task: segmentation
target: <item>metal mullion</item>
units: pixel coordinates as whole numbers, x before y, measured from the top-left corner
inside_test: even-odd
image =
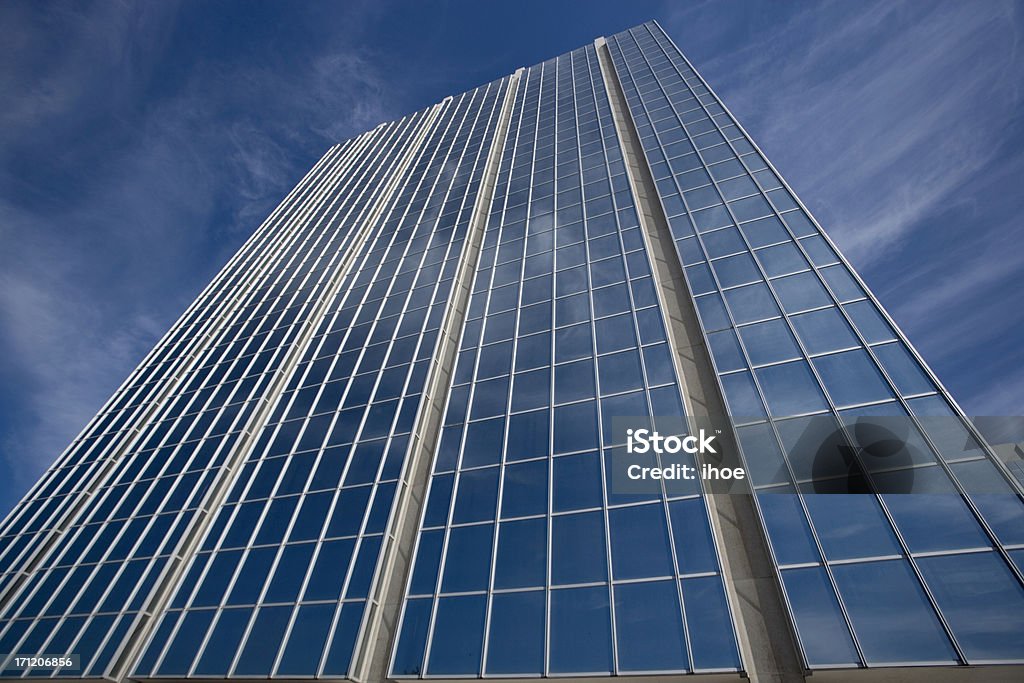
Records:
[[[456,169],[461,169],[467,162],[471,164],[470,169],[471,174],[479,162],[483,149],[482,141],[474,158],[469,150],[468,139],[481,123],[481,119],[489,94],[491,84],[487,85],[482,95],[477,99],[479,88],[463,98],[466,103],[465,109],[461,114],[454,134],[445,154],[446,161],[454,156],[458,158]],[[391,524],[386,524],[381,547],[371,584],[371,588],[366,599],[367,603],[379,604],[373,593],[373,588],[377,587],[381,569],[381,556],[385,551],[384,538],[387,538]],[[450,196],[455,181],[456,173],[443,181],[440,172],[431,181],[430,197],[434,195],[440,188],[446,198]],[[435,234],[441,215],[440,211],[438,216],[430,218],[425,222],[422,221],[423,212],[421,210],[420,219],[415,227],[433,225],[426,236],[431,236]],[[400,401],[404,401],[407,397],[408,385],[414,370],[416,352],[414,355],[414,360],[410,363]],[[380,474],[383,470],[386,460],[382,458],[373,486],[373,498],[376,499]],[[405,245],[401,261],[404,262],[415,239],[415,228]],[[496,97],[483,125],[485,130],[492,119],[497,103]],[[417,352],[422,344],[424,331],[429,320],[425,319],[418,335]],[[363,537],[366,523],[368,523],[372,502],[369,506],[359,533],[359,539]],[[456,106],[452,118],[447,125],[446,132],[451,128],[463,102]],[[356,641],[360,640],[359,634],[364,633],[367,626],[365,611]],[[446,249],[446,255],[451,252],[451,247],[458,239],[454,231]],[[466,141],[459,142],[458,137],[467,125],[469,134]],[[425,248],[420,254],[418,271],[426,257],[429,249]],[[397,266],[388,289],[389,293],[393,291],[394,278],[398,276]],[[392,431],[400,416],[400,413],[396,411],[391,424]],[[434,286],[432,298],[437,295],[440,285],[440,280]],[[400,316],[404,316],[407,311],[409,299],[408,296]],[[458,216],[465,210],[465,197],[463,197],[463,205],[459,207]],[[396,484],[396,498],[392,503],[392,512],[399,492]],[[346,581],[345,591],[347,590],[351,575]],[[379,386],[380,373],[374,390]],[[440,202],[440,206],[444,205],[446,200]],[[428,308],[433,306],[435,304],[428,304]],[[389,523],[391,520],[391,514],[389,514]],[[391,338],[392,345],[395,338]],[[423,211],[427,208],[425,203]],[[385,294],[385,299],[390,294]],[[464,240],[462,246],[466,246]],[[439,141],[443,139],[443,134]]]
[[[519,288],[515,309],[516,324],[512,339],[512,350],[510,366],[508,370],[509,384],[503,416],[503,446],[498,465],[498,486],[494,517],[494,528],[486,593],[484,626],[479,674],[485,677],[490,641],[490,630],[497,559],[506,468],[508,464],[506,443],[510,436],[510,418],[515,376],[515,365],[518,348],[519,313],[522,309],[522,285],[524,281],[527,249],[527,236],[530,223],[530,209],[532,205],[534,185],[533,180],[537,157],[536,151],[539,138],[539,100],[537,121],[533,128],[533,148],[531,152],[531,181],[527,189],[526,218],[517,284]],[[494,276],[497,264],[491,267],[491,283],[488,289],[488,299],[484,315],[485,320],[490,307]],[[498,238],[495,247],[495,262],[505,227],[503,223],[497,229]],[[480,381],[476,376],[479,369],[480,354],[478,353],[475,360],[473,387]],[[544,96],[543,78],[539,83],[539,98]],[[468,432],[468,425],[462,436],[463,446]],[[505,192],[505,208],[507,208],[509,192]],[[482,348],[483,336],[477,348]],[[548,438],[549,448],[551,439],[549,430]]]
[[[440,186],[440,180],[441,176],[440,171],[444,164],[437,166],[437,170],[433,174],[428,176],[427,171],[431,170],[431,165],[442,156],[446,162],[452,156],[455,149],[457,135],[464,125],[470,116],[470,108],[468,104],[464,110],[461,105],[466,99],[467,95],[463,94],[457,104],[452,105],[452,110],[451,115],[444,124],[444,130],[435,129],[436,142],[432,139],[430,158],[423,172],[416,181],[417,185],[412,196],[415,197],[423,193],[425,193],[423,206],[419,209],[419,213],[415,224],[410,231],[408,239],[404,244],[403,253],[407,254],[411,244],[415,236],[415,228],[422,224],[423,217],[426,213],[428,203]],[[353,560],[356,558],[358,550],[362,545],[363,531],[370,512],[370,504],[368,504],[368,508],[363,520],[359,534],[357,534],[357,544],[353,551]],[[354,567],[354,560],[350,565],[342,590],[343,597],[348,589]],[[378,563],[374,573],[374,578],[371,582],[371,590],[365,599],[368,604],[372,599],[372,588],[378,575],[380,558],[378,556]],[[398,231],[396,230],[391,236],[391,240],[387,248],[388,252],[397,244]],[[366,414],[364,413],[354,444],[359,443],[359,437],[365,424]],[[327,643],[325,643],[325,655],[320,667],[319,672],[326,663],[326,654],[329,650],[333,640],[333,638]],[[454,126],[454,132],[451,139],[443,149],[440,145]],[[359,631],[360,635],[366,627],[366,613],[364,610],[361,620]],[[370,288],[368,287],[363,296],[363,301],[360,305],[360,308],[364,305],[366,298],[369,294]],[[437,221],[440,217],[440,212],[437,216],[426,219],[429,221]],[[410,367],[409,374],[413,371],[413,365],[415,365],[415,357],[410,363]],[[382,259],[375,272],[380,272],[384,259]],[[350,460],[346,465],[343,477],[347,475],[348,467],[351,462]],[[403,218],[409,216],[407,207],[403,213]],[[392,277],[398,277],[398,265]],[[399,418],[397,410],[392,423]],[[360,359],[365,352],[365,347],[360,353]],[[382,539],[381,553],[384,549],[383,538]],[[376,494],[376,484],[374,484],[374,497]],[[340,612],[335,617],[335,621],[340,616]],[[454,179],[454,175],[449,181],[451,183]],[[426,250],[424,250],[423,254],[425,259]],[[429,182],[429,189],[425,188]],[[410,375],[407,375],[406,383],[407,382]],[[422,327],[419,335],[422,335]],[[424,326],[427,322],[425,318]],[[425,153],[426,147],[422,153]],[[376,390],[376,383],[374,390]]]
[[[591,345],[593,364],[593,376],[595,384],[595,405],[598,417],[598,445],[601,470],[602,504],[602,516],[604,524],[604,538],[607,572],[607,591],[608,595],[612,657],[612,675],[619,675],[619,660],[613,584],[613,567],[611,549],[608,484],[605,456],[604,427],[604,417],[600,395],[600,382],[596,357],[597,349],[596,329],[592,323],[596,318],[593,300],[593,285],[590,270],[591,259],[590,254],[589,235],[586,227],[589,216],[586,197],[583,188],[582,149],[579,126],[579,113],[572,119],[576,132],[577,163],[580,179],[581,208],[583,215],[582,221],[584,233],[583,245],[586,256],[587,280],[587,296],[590,319]],[[573,79],[573,109],[577,111],[577,98]],[[595,118],[597,118],[595,95]],[[602,139],[602,153],[605,145]]]
[[[658,483],[661,495],[660,506],[665,519],[673,570],[672,578],[679,603],[679,615],[683,629],[684,645],[687,657],[688,670],[692,671],[696,669],[680,575],[682,574],[679,564],[668,501],[669,497],[664,478]],[[637,341],[637,352],[640,361],[643,383],[645,400],[654,426],[657,419],[650,393],[651,389],[647,378],[646,363],[642,349],[641,336],[636,315],[636,310],[628,265],[625,258],[626,253],[614,190],[612,195],[612,203],[616,218],[616,231],[627,278],[626,283],[630,303],[631,317]],[[633,208],[639,224],[640,210],[635,187],[629,176],[626,154],[619,131],[614,128],[615,124],[614,112],[610,93],[604,79],[606,74],[601,70],[603,85],[605,89],[605,95],[612,117],[612,123],[623,164],[623,173],[629,182],[630,194],[633,200]],[[644,254],[650,270],[650,279],[654,282],[654,267],[651,256],[650,241],[642,224],[638,225],[644,246]],[[660,288],[655,286],[657,307],[666,329],[666,339],[668,332],[668,323],[664,319],[666,309]],[[674,385],[680,396],[681,401],[685,404],[682,379],[673,361]],[[607,151],[607,145],[602,143],[602,151],[606,167],[610,167]],[[687,431],[693,431],[689,420],[684,414],[683,421]],[[597,97],[592,70],[588,69],[596,101]],[[712,543],[718,560],[718,547],[712,532]],[[705,520],[710,529],[713,526],[705,508]],[[702,495],[707,496],[702,480],[698,483]],[[595,48],[587,48],[594,49],[594,56],[600,70],[602,68]],[[730,613],[730,623],[732,623],[732,606],[727,602]],[[657,461],[661,462],[660,454],[657,454]],[[599,121],[599,130],[604,130]],[[609,173],[609,185],[611,185],[611,177]],[[650,504],[644,500],[643,504]]]
[[[459,454],[452,476],[452,488],[444,530],[434,593],[431,597],[431,609],[421,665],[421,677],[425,677],[433,640],[434,629],[436,624],[437,608],[440,599],[442,583],[447,562],[447,557],[453,521],[454,510],[460,483],[461,465],[464,453],[464,449],[467,430],[464,426],[460,439]],[[471,408],[476,388],[476,377],[479,365],[479,353],[473,360],[474,367],[473,378],[469,385],[471,393],[467,399],[467,406]],[[488,300],[483,313],[481,320],[486,322],[486,312],[489,307],[491,288],[490,284],[486,290],[481,289],[479,293],[486,291]],[[496,506],[492,543],[497,533],[498,515]],[[509,161],[510,170],[515,167],[515,154]],[[481,338],[478,347],[483,343],[484,324],[481,328]],[[492,266],[489,281],[493,283],[494,271]],[[449,391],[445,403],[445,413],[450,397]],[[485,598],[485,628],[487,617],[487,607]],[[468,424],[469,416],[468,411],[463,425]],[[432,471],[429,476],[432,485],[434,479],[434,475]],[[482,643],[481,658],[481,666],[483,666],[483,645]],[[524,98],[528,84],[523,84]],[[491,207],[495,201],[501,201],[492,198]],[[520,127],[522,118],[522,111],[520,111]],[[517,141],[520,128],[517,126]],[[475,292],[470,292],[470,301]],[[424,515],[426,510],[426,503],[424,503]],[[443,432],[439,431],[438,440]],[[503,227],[498,227],[499,234]],[[507,192],[505,198],[507,206]],[[485,631],[484,640],[487,640]],[[410,571],[410,583],[412,575]]]

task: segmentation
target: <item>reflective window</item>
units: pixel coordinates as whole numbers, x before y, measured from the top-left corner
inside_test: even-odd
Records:
[[[737,324],[747,323],[774,317],[779,315],[779,310],[766,285],[762,283],[750,285],[726,291],[724,295],[734,319]]]
[[[498,545],[494,581],[495,588],[519,588],[545,585],[547,538],[547,524],[546,519],[534,519],[506,522],[502,523],[499,528]]]
[[[606,673],[612,671],[611,617],[606,586],[555,590],[551,592],[550,643],[550,669],[552,673],[572,672],[591,673]]]
[[[794,313],[831,304],[831,300],[822,284],[812,272],[805,272],[777,279],[772,281],[772,286],[787,313]]]
[[[781,565],[820,561],[819,556],[799,498],[791,489],[787,488],[758,493],[758,500],[776,560]]]
[[[817,357],[813,362],[832,401],[838,407],[843,407],[884,400],[892,398],[893,394],[880,372],[864,350],[855,350],[832,355]]]
[[[734,330],[725,330],[708,335],[708,341],[718,372],[724,372],[747,368]]]
[[[769,411],[776,418],[815,412],[827,409],[827,403],[807,363],[802,361],[767,367],[754,371],[764,392]]]
[[[775,277],[795,273],[808,268],[808,264],[792,241],[758,250],[755,254],[769,277]]]
[[[873,350],[888,375],[903,396],[932,392],[936,389],[919,364],[910,354],[904,345],[900,343],[875,346]]]
[[[544,668],[545,618],[545,593],[541,591],[494,594],[492,600],[487,653],[486,672],[490,674],[541,674]]]
[[[790,318],[792,323],[809,354],[816,354],[858,346],[859,344],[849,325],[844,319],[837,308],[832,307],[797,315]]]
[[[888,561],[838,565],[833,568],[833,573],[868,664],[917,662],[956,663],[956,655],[934,611],[930,605],[918,581],[905,561]]]
[[[603,516],[599,511],[576,514],[555,516],[552,520],[552,543],[551,582],[556,585],[573,584],[607,580],[607,563],[606,559],[604,521]]]
[[[620,508],[609,511],[613,575],[614,579],[632,579],[649,577],[670,576],[674,574],[664,510],[660,504]]]
[[[484,631],[484,620],[486,605],[486,597],[482,595],[445,597],[438,600],[436,619],[427,667],[427,674],[445,674],[474,672],[480,669]]]
[[[777,319],[738,328],[738,332],[744,343],[751,361],[755,365],[759,365],[793,359],[801,357],[801,353],[788,327],[783,320]]]
[[[801,644],[811,665],[857,664],[859,659],[833,590],[823,569],[817,568],[791,569],[783,572],[783,580],[794,616]]]
[[[724,588],[719,577],[698,577],[681,581],[688,629],[694,661],[693,669],[730,669],[739,668],[740,662]]]
[[[1024,645],[1018,635],[1024,631],[1024,590],[1001,558],[993,552],[920,558],[918,564],[938,604],[970,662],[997,660],[1020,660],[1024,651]]]
[[[615,586],[615,613],[620,669],[624,671],[655,671],[688,669],[686,650],[676,580],[663,581],[624,584]]]

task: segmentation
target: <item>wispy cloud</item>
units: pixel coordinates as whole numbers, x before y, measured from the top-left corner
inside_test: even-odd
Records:
[[[190,64],[175,65],[172,42],[189,30],[173,3],[111,3],[94,6],[4,4],[0,19],[11,39],[1,50],[0,107],[0,378],[5,386],[0,405],[0,512],[7,508],[69,442],[211,276],[327,146],[398,114],[373,63],[372,48],[360,43],[361,5],[339,9],[337,36],[306,45],[297,64],[280,64],[272,48],[241,60],[211,50]]]
[[[1020,74],[1018,5],[1008,2],[907,4],[876,2],[801,6],[804,10],[775,25],[769,22],[738,50],[721,53],[700,66],[745,125],[751,128],[768,153],[803,193],[848,254],[864,266],[885,254],[884,248],[897,247],[941,204],[961,201],[955,191],[1001,153],[1000,135],[1018,114],[1022,95],[1014,74]]]

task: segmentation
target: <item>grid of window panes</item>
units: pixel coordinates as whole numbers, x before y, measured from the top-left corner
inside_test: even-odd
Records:
[[[816,666],[977,663],[1024,660],[1024,596],[1019,563],[1024,545],[1024,505],[901,336],[724,108],[656,23],[650,23],[609,39],[611,55],[655,180],[739,440],[784,590],[807,664]],[[865,425],[901,425],[897,452],[878,452]],[[829,456],[840,446],[856,454],[864,469],[851,474],[848,461]]]
[[[386,531],[443,315],[446,311],[506,88],[503,79],[447,102],[389,207],[377,222],[320,322],[314,337],[276,406],[175,594],[135,672],[135,677],[190,676],[346,676],[385,539]]]
[[[371,205],[411,138],[424,122],[424,115],[415,115],[376,130],[353,158],[345,160],[320,180],[321,187],[291,219],[301,227],[283,234],[283,246],[271,254],[214,340],[199,352],[199,357],[182,375],[173,396],[141,425],[134,446],[114,463],[109,474],[95,487],[79,513],[4,608],[0,648],[5,652],[80,652],[84,658],[81,675],[99,676],[108,671],[160,589],[159,583],[175,563],[182,537],[198,528],[207,516],[208,494],[228,472],[225,466],[271,382],[303,329],[312,324],[311,313],[330,283],[359,226],[359,216]]]
[[[682,401],[595,49],[588,46],[527,70],[519,82],[432,473],[391,669],[393,677],[543,675],[736,670],[739,666],[733,627],[707,511],[697,485],[649,495],[612,495],[607,484],[607,453],[615,446],[610,431],[611,416],[682,415]]]
[[[308,203],[320,180],[353,154],[360,142],[353,140],[330,149],[182,316],[65,452],[6,518],[0,528],[0,592],[10,588],[10,583],[27,565],[47,539],[69,514],[69,507],[80,500],[82,492],[95,485],[105,464],[136,436],[134,428],[176,383],[176,376],[202,348],[208,335],[218,334],[218,320],[237,310],[239,298],[254,270],[265,265],[269,256],[295,230],[287,228],[288,222]]]

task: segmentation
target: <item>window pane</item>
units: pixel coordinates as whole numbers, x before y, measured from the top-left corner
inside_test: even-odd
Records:
[[[918,562],[925,579],[970,663],[988,660],[1019,660],[1024,658],[1024,641],[1019,637],[1024,631],[1024,590],[1000,557],[993,552],[921,558]]]
[[[737,646],[723,586],[719,576],[688,579],[682,581],[683,598],[694,661],[692,666],[696,669],[734,669],[740,666]]]
[[[491,674],[542,674],[544,667],[545,619],[545,595],[543,591],[494,594],[492,602],[486,671]]]
[[[705,505],[702,497],[669,502],[669,507],[672,530],[679,569],[682,574],[690,574],[717,571],[718,565]]]
[[[806,487],[804,499],[827,559],[834,560],[902,554],[900,548],[875,496],[871,494],[844,493],[840,491],[835,493],[811,493],[810,490],[822,491],[820,484],[817,488]]]
[[[306,605],[300,607],[289,636],[289,640],[277,669],[277,675],[297,675],[310,676],[316,674],[335,611],[335,605]]]
[[[595,452],[557,457],[552,461],[553,473],[553,511],[558,512],[600,507],[602,503],[602,487],[599,455]]]
[[[904,560],[855,564],[846,564],[833,567],[833,573],[868,664],[893,664],[903,662],[917,662],[956,663],[956,656],[943,630],[918,581]]]
[[[788,488],[776,489],[761,493],[757,496],[768,534],[777,562],[782,565],[821,561],[797,494]]]
[[[708,341],[718,372],[725,372],[746,368],[746,363],[744,359],[735,333],[731,330],[725,330],[708,335]]]
[[[453,523],[466,523],[494,519],[497,494],[499,467],[489,467],[484,469],[463,472],[459,478],[453,519]]]
[[[932,392],[936,389],[919,364],[911,355],[902,342],[874,347],[873,350],[888,375],[903,396]]]
[[[433,602],[431,598],[407,600],[399,638],[395,650],[392,673],[396,675],[417,675],[421,673],[422,663],[429,626],[431,607]]]
[[[496,588],[520,588],[537,586],[543,587],[545,581],[547,549],[547,520],[542,518],[501,523],[499,527],[498,546],[496,561],[494,584]]]
[[[765,424],[747,426],[738,428],[739,439],[746,461],[748,477],[755,486],[783,483],[789,483],[790,479],[783,456],[771,427]]]
[[[606,673],[612,671],[612,649],[608,589],[604,587],[589,587],[551,591],[551,602],[550,669],[554,673]]]
[[[259,609],[235,668],[235,675],[254,675],[269,676],[292,613],[292,606],[276,606],[274,607],[264,607]]]
[[[551,579],[552,583],[558,585],[582,583],[607,580],[604,519],[601,512],[589,512],[587,513],[555,516],[552,520],[552,556]]]
[[[712,265],[722,287],[727,288],[758,281],[763,279],[750,254],[744,253],[713,261]]]
[[[788,242],[760,250],[755,253],[762,266],[769,277],[775,277],[797,272],[809,268],[808,264],[794,243]]]
[[[832,300],[815,274],[811,272],[804,272],[775,280],[771,283],[781,302],[783,307],[787,313],[794,313],[831,304]]]
[[[765,417],[764,407],[755,387],[749,372],[741,372],[722,376],[721,378],[730,414],[737,422],[747,422]]]
[[[427,674],[477,674],[480,668],[486,603],[486,596],[481,595],[440,598],[437,605],[437,612],[427,669]]]
[[[839,664],[856,665],[859,659],[835,596],[822,568],[806,568],[783,571],[783,580],[796,621],[797,630],[808,661],[812,666],[819,665]]]
[[[724,295],[734,318],[737,324],[741,324],[769,318],[780,315],[779,310],[767,287],[764,283],[746,286],[726,291]]]
[[[675,671],[688,669],[685,641],[675,580],[617,585],[615,589],[615,613],[620,669],[624,671]]]
[[[490,564],[493,527],[488,524],[465,527],[456,527],[451,530],[445,561],[444,578],[442,584],[442,592],[462,592],[486,589]]]
[[[613,575],[614,579],[629,579],[670,576],[674,573],[664,511],[661,504],[656,504],[614,509],[609,511],[609,521],[611,532]]]
[[[783,417],[824,410],[828,407],[823,395],[807,363],[802,361],[758,369],[755,371],[764,393],[769,410],[774,417]]]
[[[543,514],[547,508],[548,472],[548,463],[544,460],[507,465],[504,472],[501,515],[504,518]]]
[[[806,349],[810,355],[857,346],[860,346],[849,325],[844,319],[837,308],[832,307],[795,316],[790,319]]]
[[[878,369],[864,350],[854,350],[836,354],[814,358],[812,362],[820,374],[826,389],[836,407],[841,407],[885,400],[893,397],[892,392]]]
[[[858,330],[865,338],[868,343],[874,343],[894,339],[895,335],[892,329],[879,312],[873,303],[869,301],[861,301],[844,305],[844,308],[850,316]]]
[[[738,328],[738,332],[744,343],[751,361],[755,365],[759,365],[798,358],[802,355],[786,323],[781,318]]]

